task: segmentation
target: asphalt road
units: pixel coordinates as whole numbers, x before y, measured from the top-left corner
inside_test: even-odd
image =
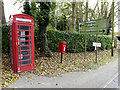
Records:
[[[119,57],[118,62],[118,74],[114,77],[112,78],[114,79],[110,79],[112,80],[107,83],[109,84],[106,84],[105,88],[116,88],[116,87],[120,89],[120,48],[118,51],[118,59]]]
[[[117,76],[112,79],[114,80],[112,80],[107,84],[105,88],[120,88],[120,86],[118,84],[120,83],[119,79],[120,81],[120,75],[118,76],[117,74]]]
[[[63,75],[60,77],[49,77],[41,76],[37,76],[33,74],[24,76],[25,77],[18,79],[20,80],[16,80],[13,84],[9,84],[8,88],[107,88],[107,87],[111,88],[115,88],[119,87],[117,85],[113,87],[112,85],[108,85],[111,83],[111,79],[112,81],[115,80],[113,79],[118,80],[114,77],[116,77],[118,73],[118,60],[111,62],[106,65],[100,67],[99,69],[90,71],[88,72],[73,72],[61,74]],[[33,78],[32,79],[32,80],[29,79]],[[119,83],[117,81],[115,82]],[[29,77],[31,78],[28,78]]]

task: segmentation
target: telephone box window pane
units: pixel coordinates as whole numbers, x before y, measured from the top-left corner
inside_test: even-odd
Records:
[[[20,37],[20,40],[25,40],[25,37]]]
[[[31,55],[30,58],[31,59],[32,59]]]
[[[29,31],[20,31],[20,35],[29,35]]]
[[[18,45],[18,49],[20,52],[20,47]]]
[[[19,31],[17,31],[18,36],[19,35]]]
[[[24,56],[22,54],[20,55],[19,53],[19,61],[21,59],[22,60]]]
[[[22,65],[26,65],[30,64],[30,61],[24,61],[23,60]]]
[[[29,41],[21,41],[21,45],[29,45]]]
[[[10,36],[12,36],[12,32],[10,32]]]
[[[29,30],[29,26],[20,26],[20,30]]]
[[[19,38],[18,40],[18,46],[19,44]]]
[[[11,42],[12,41],[12,37],[10,37]]]
[[[18,46],[19,44],[19,35],[18,37]]]
[[[30,55],[30,51],[21,51],[21,54],[24,55]]]
[[[19,29],[19,24],[17,27],[18,31]]]
[[[30,56],[23,56],[23,54],[21,54],[21,57],[19,54],[19,60],[29,60],[30,58]]]
[[[10,25],[10,33],[12,31],[12,27]]]
[[[21,60],[29,60],[31,58],[28,56],[25,56],[21,57]]]
[[[20,35],[25,35],[25,31],[20,31]]]
[[[31,31],[31,27],[30,25],[30,29]]]
[[[29,46],[23,46],[22,45],[21,50],[29,50]]]
[[[29,40],[29,37],[27,36],[20,36],[20,40]]]

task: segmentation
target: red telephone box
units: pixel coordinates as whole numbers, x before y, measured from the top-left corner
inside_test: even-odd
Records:
[[[35,70],[35,66],[34,53],[34,20],[31,16],[24,14],[15,14],[17,15],[10,16],[9,34],[10,50],[10,59],[12,68],[16,74],[17,71],[18,72],[30,70]]]

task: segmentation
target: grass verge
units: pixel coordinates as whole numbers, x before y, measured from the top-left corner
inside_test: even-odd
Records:
[[[86,68],[86,70],[94,69],[98,69],[100,66],[108,64],[110,62],[114,61],[118,59],[118,55],[114,56],[112,56],[106,57],[100,60],[96,63],[95,62],[93,63],[88,64],[85,68]]]

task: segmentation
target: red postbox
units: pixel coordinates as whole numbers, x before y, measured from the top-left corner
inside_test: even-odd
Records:
[[[68,43],[64,42],[59,42],[59,52],[65,53],[66,51],[66,44]]]
[[[59,42],[59,52],[61,52],[61,64],[62,62],[62,57],[63,53],[67,52],[66,51],[66,44],[68,43],[64,42]]]
[[[25,71],[31,70],[35,70],[35,66],[34,53],[34,20],[31,16],[24,14],[15,14],[17,15],[10,16],[9,34],[10,50],[10,58],[12,69],[13,69],[15,73]]]

